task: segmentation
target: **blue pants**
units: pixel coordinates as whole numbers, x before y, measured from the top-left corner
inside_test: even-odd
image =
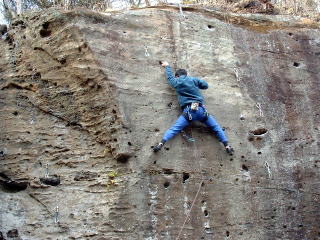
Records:
[[[182,114],[177,120],[173,126],[165,132],[163,139],[165,142],[171,139],[172,138],[190,124]],[[222,129],[216,121],[210,114],[208,118],[204,123],[214,132],[214,133],[220,142],[227,144],[228,140]],[[205,109],[202,107],[198,107],[200,108],[196,111],[192,111],[187,107],[182,111],[185,113],[189,111],[192,117],[192,121],[203,121],[206,117],[205,113]]]

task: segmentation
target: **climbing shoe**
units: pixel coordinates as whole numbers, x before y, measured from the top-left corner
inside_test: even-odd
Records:
[[[153,151],[156,152],[160,151],[162,148],[164,144],[161,142],[159,144],[153,147]]]
[[[224,148],[226,148],[226,152],[231,156],[233,155],[234,151],[234,149],[229,145],[228,145]]]

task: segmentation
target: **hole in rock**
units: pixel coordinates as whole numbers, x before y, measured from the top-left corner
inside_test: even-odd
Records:
[[[230,161],[233,161],[233,158],[231,158]]]
[[[183,183],[187,183],[185,182],[190,178],[190,174],[188,173],[183,173]]]
[[[7,179],[5,181],[1,181],[0,183],[2,186],[4,191],[7,192],[14,193],[22,191],[26,189],[28,185],[28,182],[24,181],[13,181],[9,178],[5,178]]]
[[[209,24],[207,25],[208,29],[212,29],[215,28],[211,25]]]
[[[249,171],[248,167],[244,164],[242,166],[242,170],[247,171]]]
[[[204,215],[207,217],[209,214],[207,210],[204,210]]]
[[[163,169],[163,173],[167,175],[169,175],[173,174],[173,170],[171,169]]]
[[[285,225],[283,225],[284,230],[286,228],[288,227]]]
[[[16,110],[15,112],[14,110],[13,115],[17,116],[19,114]]]
[[[206,183],[202,182],[201,187],[205,186],[205,184]]]
[[[156,164],[157,161],[156,160],[152,163]]]
[[[254,191],[253,194],[255,195],[257,192],[258,191]]]
[[[60,184],[60,178],[57,176],[55,175],[50,177],[44,178],[40,178],[40,182],[46,185],[57,186]]]
[[[269,131],[267,129],[263,128],[258,128],[258,129],[250,131],[250,133],[251,133],[256,136],[260,136],[265,134]]]
[[[241,156],[242,159],[246,158],[244,157],[246,156]]]
[[[45,22],[45,24],[44,22],[42,26],[43,28],[44,29],[48,29],[49,25],[49,22]]]
[[[289,32],[291,33],[288,33],[289,36],[293,36],[293,33]]]
[[[42,73],[38,72],[33,75],[33,79],[40,79],[41,78],[41,74]]]
[[[164,188],[168,188],[170,186],[170,182],[165,182],[164,184]]]
[[[11,229],[13,230],[9,230],[7,233],[7,237],[12,238],[18,238],[19,236],[18,230],[16,229]]]
[[[301,224],[300,223],[298,227],[300,227],[300,228],[304,226]]]
[[[167,151],[171,149],[169,147],[165,147],[166,152]]]
[[[39,35],[43,38],[48,37],[51,35],[51,31],[46,29],[41,29],[39,33],[41,34]]]
[[[129,144],[127,145],[132,146],[132,143],[130,142],[127,143]]]
[[[127,153],[122,153],[118,154],[116,158],[118,162],[125,163],[127,163],[129,159],[131,156],[131,154]]]
[[[66,64],[66,59],[63,58],[59,60],[59,63],[63,65]]]
[[[263,153],[260,151],[256,153],[259,155],[261,155]]]
[[[230,232],[228,231],[226,231],[226,236],[229,237],[230,236]]]
[[[300,63],[296,62],[294,62],[293,65],[295,67],[299,67],[300,65]]]
[[[235,181],[237,182],[239,179],[240,178],[236,178]]]
[[[114,108],[112,111],[113,114],[116,114],[116,110]]]

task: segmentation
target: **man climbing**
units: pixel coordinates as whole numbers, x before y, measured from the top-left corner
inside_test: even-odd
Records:
[[[207,125],[215,134],[219,141],[224,145],[227,152],[232,155],[234,151],[230,145],[228,144],[228,140],[224,133],[222,129],[213,117],[209,115],[204,105],[204,99],[200,92],[200,89],[207,89],[209,84],[205,81],[194,77],[187,76],[187,72],[185,69],[181,69],[177,70],[174,76],[171,68],[168,63],[164,61],[160,61],[161,66],[165,67],[165,71],[167,79],[169,83],[176,91],[178,96],[178,100],[182,110],[183,110],[183,113],[171,128],[166,131],[161,142],[153,148],[153,152],[158,152],[163,146],[166,142],[172,138],[181,131],[193,121],[200,121]]]

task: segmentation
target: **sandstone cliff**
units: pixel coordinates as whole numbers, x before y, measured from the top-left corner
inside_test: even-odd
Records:
[[[212,10],[185,8],[182,17],[178,8],[162,7],[101,14],[83,10],[34,12],[20,17],[13,22],[6,40],[0,40],[0,109],[1,133],[0,137],[1,229],[2,239],[176,239],[180,233],[180,239],[269,239],[320,239],[319,145],[320,101],[319,63],[320,49],[319,25],[307,19],[289,18],[276,16],[242,15],[223,13]],[[158,60],[167,60],[176,68],[187,68],[190,74],[205,79],[211,87],[204,92],[208,109],[224,128],[236,153],[233,157],[227,155],[214,136],[202,124],[195,124],[185,131],[197,140],[191,144],[181,134],[167,144],[165,149],[155,156],[150,147],[161,139],[163,133],[179,115],[179,109],[174,91],[167,84]]]

